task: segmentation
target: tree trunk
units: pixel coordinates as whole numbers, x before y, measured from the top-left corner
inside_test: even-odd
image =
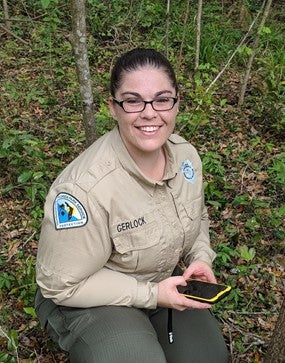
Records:
[[[271,338],[265,358],[264,363],[284,363],[285,361],[285,297],[277,320],[276,325]]]
[[[199,0],[198,3],[197,23],[196,45],[195,64],[194,68],[195,72],[198,68],[199,66],[200,47],[201,35],[201,27],[202,9],[203,1],[201,0]]]
[[[91,144],[96,138],[96,127],[94,113],[94,106],[92,88],[88,57],[87,49],[86,34],[86,9],[85,0],[71,0],[72,26],[72,30],[71,41],[73,48],[79,85],[82,104],[83,118],[87,146]]]
[[[166,47],[166,56],[168,59],[169,53],[169,30],[170,14],[170,0],[167,0],[166,17],[166,44],[165,49]]]
[[[179,58],[178,63],[177,70],[180,71],[180,68],[182,60],[182,55],[185,38],[187,25],[189,15],[190,1],[192,0],[188,0],[187,2],[185,15],[184,18],[183,25],[183,29],[180,46]]]
[[[272,0],[268,0],[266,4],[262,19],[261,20],[258,30],[259,30],[254,41],[252,48],[252,53],[249,59],[246,71],[242,85],[239,99],[238,106],[242,106],[244,102],[244,99],[248,81],[249,79],[250,74],[252,65],[258,45],[260,36],[259,31],[264,27],[266,19],[267,19],[272,2]]]
[[[6,28],[9,30],[10,30],[10,23],[9,18],[10,20],[9,13],[9,12],[7,0],[3,0],[3,8],[4,16],[5,20],[4,20]]]

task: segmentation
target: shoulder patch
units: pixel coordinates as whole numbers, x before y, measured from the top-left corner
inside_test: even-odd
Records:
[[[59,193],[56,197],[54,201],[53,208],[53,212],[55,224],[55,227],[57,230],[70,228],[81,227],[85,225],[88,221],[88,217],[85,209],[81,203],[77,199],[71,195],[67,193]]]
[[[185,139],[177,134],[172,134],[168,139],[171,143],[176,144],[188,143]]]

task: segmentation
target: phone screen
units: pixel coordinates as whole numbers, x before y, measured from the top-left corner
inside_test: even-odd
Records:
[[[204,302],[214,303],[219,301],[228,294],[232,287],[228,286],[219,284],[210,283],[202,281],[196,280],[189,280],[181,293],[185,296],[192,299]]]

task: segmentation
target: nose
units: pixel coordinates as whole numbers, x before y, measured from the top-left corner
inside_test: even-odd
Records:
[[[141,117],[143,118],[147,118],[152,119],[150,118],[156,117],[157,113],[153,108],[151,103],[146,103],[145,108],[141,113]]]

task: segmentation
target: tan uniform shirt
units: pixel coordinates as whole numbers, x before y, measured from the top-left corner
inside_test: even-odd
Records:
[[[155,308],[157,303],[157,283],[171,275],[179,260],[183,259],[186,265],[197,259],[211,263],[215,256],[209,244],[208,219],[203,196],[201,161],[194,147],[177,135],[172,135],[166,144],[167,165],[164,178],[161,182],[156,182],[143,175],[130,156],[121,139],[118,129],[116,128],[99,139],[69,165],[54,182],[46,199],[45,212],[41,233],[37,259],[37,282],[44,296],[61,305],[76,307],[87,307],[105,305],[120,305],[150,308]]]

